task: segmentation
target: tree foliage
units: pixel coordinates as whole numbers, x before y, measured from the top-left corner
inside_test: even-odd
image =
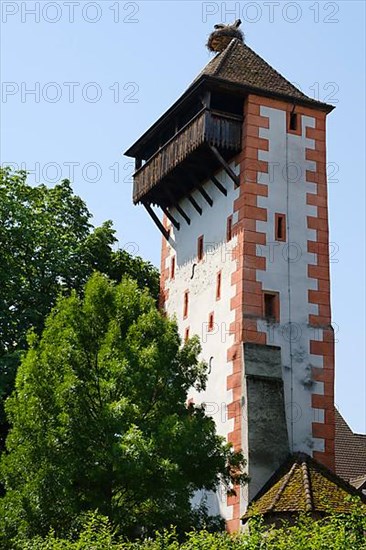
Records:
[[[90,225],[91,215],[82,199],[73,193],[70,183],[66,180],[52,188],[41,185],[34,187],[27,184],[25,172],[12,173],[10,169],[0,169],[0,451],[3,446],[7,429],[4,415],[3,402],[13,389],[15,375],[22,351],[26,348],[26,332],[32,327],[38,335],[44,327],[44,320],[56,302],[59,293],[68,293],[72,288],[80,293],[87,279],[94,270],[102,271],[119,282],[125,273],[136,278],[141,287],[147,286],[157,300],[159,282],[157,270],[139,258],[132,257],[125,251],[114,251],[112,247],[115,242],[114,230],[110,221],[95,229]]]
[[[18,371],[15,394],[7,401],[7,411],[12,427],[7,440],[7,455],[3,457],[1,468],[7,492],[3,502],[4,532],[9,540],[17,531],[29,535],[46,535],[51,527],[58,535],[66,532],[82,513],[98,509],[125,535],[136,536],[173,524],[183,531],[209,521],[204,509],[192,509],[190,500],[197,489],[215,490],[219,480],[226,485],[244,482],[243,457],[216,435],[214,421],[206,416],[203,408],[186,405],[188,388],[203,389],[206,382],[206,365],[198,362],[199,340],[194,337],[182,347],[176,324],[158,312],[153,298],[129,278],[116,285],[100,274],[93,274],[81,299],[75,292],[69,297],[60,298],[46,323],[45,331],[40,339],[34,334],[29,339],[30,348]]]

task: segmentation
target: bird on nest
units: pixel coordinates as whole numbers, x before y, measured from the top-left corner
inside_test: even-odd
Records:
[[[244,40],[244,36],[242,32],[239,28],[241,24],[241,20],[237,19],[234,23],[230,24],[226,24],[220,23],[214,25],[214,31],[210,35],[208,41],[207,46],[210,51],[216,52],[220,52],[224,50],[228,45],[233,38],[237,38],[239,40],[243,42]]]

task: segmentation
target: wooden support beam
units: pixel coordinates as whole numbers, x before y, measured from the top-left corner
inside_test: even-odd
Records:
[[[162,234],[164,238],[168,241],[169,241],[169,233],[163,225],[158,217],[152,208],[150,204],[144,203],[143,204],[143,205],[147,211]]]
[[[200,215],[202,215],[202,209],[196,201],[192,196],[188,196],[188,199],[199,214]]]
[[[213,202],[212,198],[211,198],[203,187],[204,186],[198,185],[197,186],[197,190],[199,191],[206,201],[210,206],[211,207],[213,206]]]
[[[165,207],[161,206],[162,209],[164,213],[174,226],[179,232],[180,227],[180,223],[175,219],[169,211],[167,207]]]
[[[174,205],[174,206],[176,209],[185,220],[186,221],[189,226],[191,222],[191,221],[189,217],[181,207],[177,204]]]
[[[189,217],[185,212],[180,206],[177,199],[174,195],[169,189],[165,189],[165,192],[168,196],[172,205],[186,221],[189,226],[191,222],[191,221]]]
[[[210,148],[212,152],[223,168],[229,176],[233,181],[235,186],[237,187],[240,185],[240,181],[239,176],[236,175],[229,165],[222,156],[216,147],[210,144]]]
[[[227,196],[227,191],[226,189],[219,181],[215,176],[211,176],[211,180],[218,189],[226,196]]]
[[[185,170],[182,170],[183,176],[186,179],[193,185],[193,187],[197,189],[206,201],[210,206],[211,208],[213,205],[213,201],[212,199],[205,190],[200,182],[200,180],[191,173]],[[192,164],[189,165],[192,166]]]

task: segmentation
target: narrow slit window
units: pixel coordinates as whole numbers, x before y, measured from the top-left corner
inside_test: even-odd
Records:
[[[183,316],[185,319],[188,315],[189,299],[189,295],[188,291],[185,291],[184,295],[183,306]]]
[[[289,127],[290,125],[290,130],[296,131],[298,126],[298,117],[297,113],[291,113],[290,116],[290,122]]]
[[[212,331],[214,327],[214,314],[212,311],[209,315],[208,326],[208,331]]]
[[[267,321],[274,322],[279,322],[279,309],[278,294],[273,292],[265,292],[263,298],[264,316]]]
[[[184,339],[185,343],[189,338],[189,328],[188,326],[185,330]]]
[[[231,240],[232,239],[232,235],[233,217],[231,216],[229,216],[227,220],[227,232],[226,239],[227,237],[227,242]]]
[[[285,241],[286,239],[286,216],[283,214],[276,214],[275,217],[275,240],[280,241]]]
[[[197,243],[197,255],[198,261],[201,261],[203,259],[204,251],[204,239],[203,235],[199,237]]]
[[[216,300],[220,300],[221,296],[221,285],[222,277],[222,273],[221,271],[217,274],[216,287]]]
[[[173,279],[175,278],[175,257],[174,255],[171,259],[171,263],[170,278]]]

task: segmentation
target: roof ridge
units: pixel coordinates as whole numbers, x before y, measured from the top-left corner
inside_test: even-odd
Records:
[[[305,455],[307,462],[312,469],[312,470],[321,475],[325,478],[331,483],[336,485],[343,490],[351,493],[355,495],[360,497],[363,502],[366,503],[366,499],[364,495],[353,486],[346,480],[340,476],[323,464],[313,458],[309,455]]]
[[[223,65],[226,59],[233,48],[236,42],[240,42],[237,38],[233,38],[230,42],[229,44],[222,53],[223,54],[216,67],[213,73],[214,76],[217,76]]]
[[[286,475],[281,486],[280,487],[271,504],[268,509],[269,511],[273,511],[273,510],[275,506],[278,502],[281,496],[293,475],[297,465],[297,462],[295,461],[292,466],[288,473]]]
[[[312,511],[314,508],[312,494],[311,482],[311,478],[307,461],[303,460],[301,464],[302,471],[303,475],[303,485],[305,494],[306,506],[306,511]]]

